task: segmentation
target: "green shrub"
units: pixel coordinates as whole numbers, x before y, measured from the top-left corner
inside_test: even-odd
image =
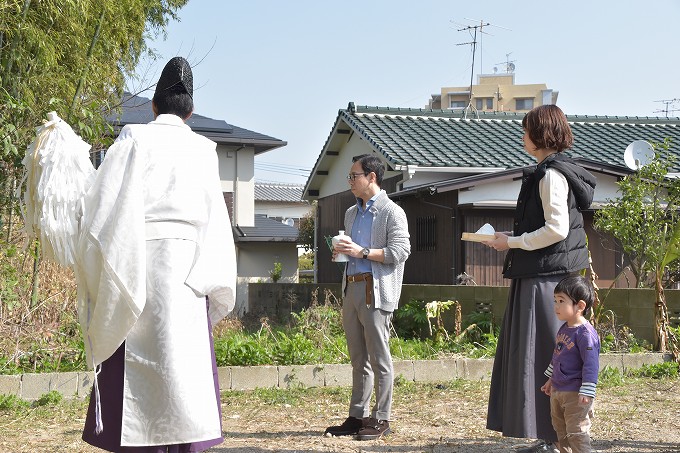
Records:
[[[456,344],[457,347],[455,352],[458,352],[470,358],[485,358],[494,357],[495,355],[498,339],[497,333],[492,332],[488,333],[482,333],[478,341],[462,341]]]
[[[598,378],[598,386],[609,387],[614,387],[623,385],[624,379],[622,372],[618,368],[614,368],[609,366],[605,366],[600,372]]]
[[[427,340],[405,339],[396,337],[390,339],[390,350],[394,359],[399,360],[412,360],[417,359],[424,360],[437,358],[438,352],[442,350],[431,340]]]
[[[463,319],[463,330],[474,323],[482,333],[492,333],[495,331],[500,330],[495,326],[493,318],[493,314],[489,312],[473,312],[466,315]]]
[[[0,410],[14,410],[20,408],[27,408],[31,405],[28,402],[22,399],[15,395],[0,395]]]
[[[257,365],[271,364],[272,362],[267,342],[258,341],[258,337],[246,335],[240,332],[216,339],[214,343],[217,366],[234,366]]]
[[[274,283],[278,282],[282,276],[282,264],[279,262],[274,262],[274,267],[269,272],[271,278]]]
[[[398,337],[409,339],[410,338],[423,338],[424,334],[428,331],[428,321],[425,309],[425,301],[412,299],[397,308],[394,313],[393,326]]]
[[[615,313],[610,310],[605,310],[600,313],[598,321],[594,325],[600,338],[601,344],[601,353],[614,352],[624,352],[635,353],[646,352],[652,350],[652,346],[647,341],[636,338],[627,326],[618,324]]]
[[[314,363],[318,363],[319,356],[318,353],[319,350],[311,339],[298,332],[288,335],[282,331],[276,333],[277,338],[273,349],[272,358],[275,364],[284,365],[302,365]]]
[[[406,379],[403,374],[398,374],[394,379],[394,386],[399,388],[401,393],[405,393],[411,390],[417,386],[414,381]]]
[[[679,373],[679,364],[676,362],[662,362],[657,364],[643,365],[639,370],[635,370],[634,374],[643,377],[648,377],[656,379],[671,378],[677,378]]]
[[[37,407],[46,406],[53,406],[59,403],[63,400],[63,395],[55,390],[49,392],[42,395],[39,399],[34,402],[33,406]]]
[[[298,257],[298,268],[301,270],[313,270],[313,265],[314,253],[312,251],[304,253]]]

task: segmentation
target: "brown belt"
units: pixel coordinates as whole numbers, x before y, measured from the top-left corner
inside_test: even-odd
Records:
[[[352,283],[355,282],[366,281],[366,305],[369,306],[372,304],[373,277],[371,273],[363,273],[361,274],[347,275],[347,281]]]

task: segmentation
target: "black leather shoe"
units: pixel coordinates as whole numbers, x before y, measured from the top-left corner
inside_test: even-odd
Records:
[[[385,435],[388,435],[391,431],[389,425],[389,421],[385,420],[377,420],[371,417],[366,423],[364,427],[360,429],[357,435],[357,440],[373,440],[378,439]]]
[[[361,419],[350,416],[340,425],[328,427],[325,431],[325,435],[340,436],[356,435],[363,427],[365,422],[368,418]]]

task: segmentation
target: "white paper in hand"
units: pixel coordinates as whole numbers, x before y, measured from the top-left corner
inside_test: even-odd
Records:
[[[487,234],[494,235],[495,231],[494,227],[488,223],[486,223],[475,232],[478,234]]]
[[[481,242],[493,240],[495,231],[494,227],[487,223],[486,223],[475,233],[462,233],[461,239],[465,241]]]

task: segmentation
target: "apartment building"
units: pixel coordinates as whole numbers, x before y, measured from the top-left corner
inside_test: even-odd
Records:
[[[456,111],[475,110],[479,112],[526,112],[539,105],[556,104],[558,92],[548,88],[546,84],[515,84],[515,73],[509,72],[508,73],[486,74],[478,74],[477,79],[477,84],[472,85],[472,93],[469,85],[462,87],[442,87],[440,94],[432,94],[427,107],[433,109],[451,110]]]

